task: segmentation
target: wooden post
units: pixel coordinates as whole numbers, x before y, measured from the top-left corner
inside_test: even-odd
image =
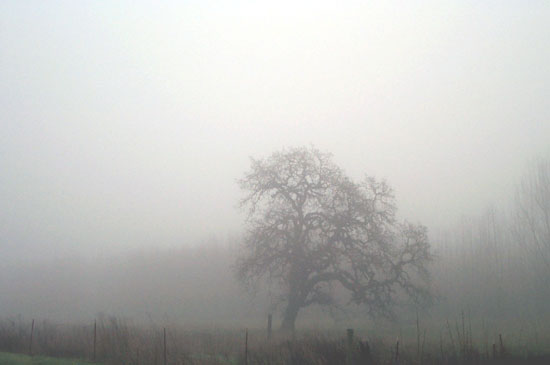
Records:
[[[420,334],[419,319],[418,310],[417,308],[416,315],[416,321],[417,339],[417,358],[421,357],[420,356]]]
[[[271,340],[272,334],[272,314],[268,314],[268,321],[267,332],[267,336],[268,340]]]
[[[420,364],[424,363],[423,362],[424,348],[426,333],[427,330],[425,329],[424,328],[423,337],[421,349],[420,356]]]
[[[443,339],[441,331],[440,332],[440,347],[441,359],[446,359],[445,355],[444,357],[443,343]]]
[[[349,328],[346,330],[347,334],[347,344],[350,349],[353,344],[354,330],[351,328]]]
[[[505,350],[503,344],[502,336],[503,335],[499,334],[499,342],[500,344],[499,353],[502,358],[505,352]]]
[[[468,344],[468,340],[467,336],[465,332],[465,320],[464,311],[461,312],[462,322],[462,334],[463,352],[463,356],[466,355],[467,348]]]
[[[31,356],[33,355],[32,352],[33,333],[34,331],[34,319],[32,319],[31,329],[29,345],[29,355]]]
[[[246,329],[245,334],[245,365],[248,365],[248,329]]]
[[[496,345],[494,342],[492,346],[493,350],[493,359],[496,360],[497,358],[497,354]]]
[[[166,340],[166,328],[162,329],[164,330],[163,336],[164,342],[163,350],[164,358],[164,365],[167,365],[167,357]]]
[[[348,328],[347,330],[346,328],[346,339],[347,337],[346,344],[347,344],[346,349],[346,353],[345,364],[348,365],[352,364],[354,362],[353,359],[353,341],[354,331],[352,328]]]
[[[97,330],[97,322],[98,321],[94,320],[94,325],[93,342],[93,356],[92,361],[95,362],[96,360],[96,348]]]
[[[399,362],[399,339],[397,339],[396,346],[395,358],[396,364]]]

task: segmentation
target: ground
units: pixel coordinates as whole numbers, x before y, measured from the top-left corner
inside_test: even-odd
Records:
[[[27,355],[10,353],[0,352],[0,364],[12,365],[79,365],[90,364],[92,363],[83,360],[61,359],[47,357],[41,356],[34,356],[32,357]]]

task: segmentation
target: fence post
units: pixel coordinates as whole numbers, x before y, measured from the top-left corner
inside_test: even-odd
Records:
[[[399,358],[399,339],[397,339],[395,353],[395,364],[398,364]]]
[[[164,358],[164,365],[168,364],[167,363],[167,357],[166,340],[166,328],[162,329],[164,330],[163,336],[164,342],[163,350]]]
[[[272,336],[272,314],[268,314],[268,321],[267,334],[268,340],[270,340]]]
[[[95,362],[96,360],[96,348],[97,330],[97,321],[98,320],[94,319],[94,325],[93,342],[93,356],[92,361]]]
[[[34,319],[32,319],[31,329],[29,345],[29,355],[31,356],[33,355],[32,352],[33,333],[34,331]]]
[[[416,311],[416,322],[417,340],[417,359],[420,358],[420,332],[419,319],[418,308]]]
[[[352,328],[348,328],[347,330],[346,328],[347,340],[345,362],[346,365],[349,365],[354,363],[353,356],[354,356],[353,351],[353,341],[354,331]]]
[[[351,347],[353,344],[354,330],[352,328],[348,328],[346,332],[347,332],[347,341],[348,347],[352,348]]]
[[[245,365],[248,365],[248,329],[246,329],[245,334]]]

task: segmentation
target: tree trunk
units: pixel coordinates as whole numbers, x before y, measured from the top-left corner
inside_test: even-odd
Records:
[[[288,333],[294,333],[295,327],[295,323],[298,313],[300,309],[300,306],[296,300],[290,300],[285,311],[282,323],[281,330]]]
[[[299,310],[302,308],[304,300],[302,293],[303,284],[308,276],[304,274],[303,268],[297,258],[303,256],[303,252],[298,249],[293,252],[295,261],[292,264],[289,277],[290,284],[288,302],[284,315],[281,328],[283,332],[292,333],[293,335],[295,328],[295,323]]]

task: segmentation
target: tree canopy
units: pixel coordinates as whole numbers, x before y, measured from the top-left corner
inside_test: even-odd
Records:
[[[397,297],[402,293],[415,299],[429,299],[427,264],[431,259],[426,227],[397,221],[395,199],[388,183],[366,176],[362,182],[353,182],[332,160],[332,156],[313,148],[295,148],[274,153],[265,159],[252,159],[250,169],[239,182],[244,195],[240,206],[247,211],[248,226],[240,256],[237,263],[237,275],[244,283],[252,284],[266,278],[278,285],[282,293],[281,299],[285,306],[282,328],[293,331],[298,312],[309,305],[335,305],[333,284],[343,287],[350,293],[349,302],[364,305],[371,315],[380,314],[390,316]]]

